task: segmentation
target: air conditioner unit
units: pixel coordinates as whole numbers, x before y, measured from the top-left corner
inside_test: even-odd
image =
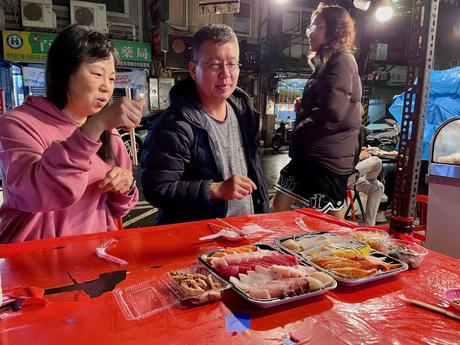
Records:
[[[27,27],[46,28],[53,28],[55,27],[53,19],[52,0],[22,0],[21,3],[22,25]]]
[[[91,26],[104,33],[108,33],[107,21],[106,10],[106,5],[104,4],[87,2],[79,1],[73,1],[71,0],[70,3],[71,23],[74,24],[74,23],[78,24]]]

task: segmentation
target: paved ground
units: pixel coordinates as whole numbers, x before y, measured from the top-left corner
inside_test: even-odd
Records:
[[[289,160],[287,151],[283,151],[275,152],[271,149],[263,149],[260,153],[261,162],[269,192],[271,198],[274,194],[274,186],[278,179],[280,171]],[[152,225],[155,218],[157,210],[144,200],[142,191],[141,190],[139,204],[131,211],[129,215],[124,218],[124,222],[125,228],[132,228],[143,227]],[[140,186],[140,177],[139,168],[135,168],[134,173],[138,182],[138,186]]]

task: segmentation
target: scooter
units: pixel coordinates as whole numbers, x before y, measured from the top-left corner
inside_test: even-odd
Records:
[[[366,144],[371,146],[378,147],[384,150],[395,150],[398,144],[399,140],[399,134],[400,130],[397,122],[392,119],[385,119],[386,124],[391,127],[385,130],[378,132],[369,134],[366,138]]]
[[[290,137],[293,131],[293,129],[287,128],[287,122],[282,121],[279,123],[279,127],[275,130],[275,133],[272,139],[272,144],[273,149],[278,150],[283,146],[289,146],[290,142]]]

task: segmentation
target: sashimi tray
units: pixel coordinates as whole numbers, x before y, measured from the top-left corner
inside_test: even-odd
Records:
[[[234,290],[247,301],[261,308],[267,308],[309,298],[323,294],[327,291],[335,288],[338,284],[333,278],[309,264],[300,261],[296,256],[282,252],[267,244],[255,244],[251,245],[217,250],[202,254],[199,258],[206,266],[231,283]]]
[[[332,276],[340,285],[347,286],[353,286],[363,284],[396,275],[408,269],[407,264],[383,253],[374,250],[367,244],[347,236],[338,236],[328,233],[318,233],[310,233],[279,238],[275,240],[276,245],[288,253],[295,255],[301,260]]]

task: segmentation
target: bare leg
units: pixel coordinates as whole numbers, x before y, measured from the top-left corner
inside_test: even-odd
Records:
[[[289,210],[295,199],[281,192],[277,191],[273,202],[273,207],[276,212],[286,211]]]

